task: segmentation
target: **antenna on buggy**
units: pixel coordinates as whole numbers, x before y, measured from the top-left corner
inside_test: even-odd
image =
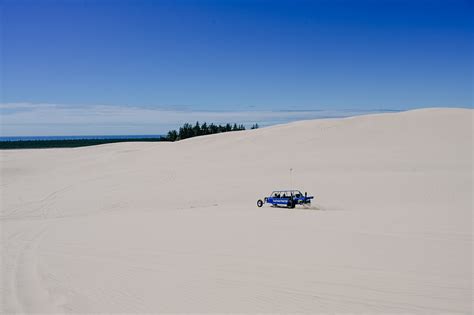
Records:
[[[290,189],[294,188],[293,187],[292,180],[292,174],[293,168],[291,168],[289,169],[290,173]]]

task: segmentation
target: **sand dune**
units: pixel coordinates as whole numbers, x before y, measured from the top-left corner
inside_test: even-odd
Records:
[[[254,130],[199,137],[173,143],[125,143],[70,149],[18,150],[0,152],[1,162],[2,312],[129,312],[133,313],[182,312],[286,312],[421,313],[472,313],[472,197],[473,111],[468,109],[426,109],[392,114],[369,115],[350,118],[304,121]],[[285,189],[291,185],[316,196],[312,209],[256,208],[255,201],[275,189]],[[293,184],[290,183],[289,168],[293,168]]]

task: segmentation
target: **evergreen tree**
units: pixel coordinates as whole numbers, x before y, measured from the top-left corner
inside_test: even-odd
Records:
[[[218,133],[219,128],[213,123],[212,122],[209,126],[209,130],[210,132],[208,133],[213,134]]]
[[[180,139],[184,139],[189,138],[194,136],[193,128],[189,123],[185,123],[180,129],[179,134]]]
[[[201,134],[201,128],[199,122],[197,121],[193,129],[193,135],[196,136],[200,136]]]
[[[170,130],[165,138],[167,139],[165,140],[172,141],[176,141],[178,137],[177,131],[175,130]]]
[[[201,133],[202,135],[206,135],[210,133],[209,132],[208,127],[206,122],[204,122],[201,126]]]

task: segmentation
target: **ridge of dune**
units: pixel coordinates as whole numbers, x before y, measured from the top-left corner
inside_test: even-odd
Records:
[[[120,143],[70,149],[0,151],[2,252],[2,312],[153,312],[277,312],[430,313],[472,313],[472,205],[473,109],[432,109],[303,121],[252,130],[197,137],[173,143]],[[311,209],[256,208],[255,202],[275,189],[298,188],[316,196]]]

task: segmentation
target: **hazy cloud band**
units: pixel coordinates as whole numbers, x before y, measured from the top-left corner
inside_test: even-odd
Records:
[[[221,111],[212,111],[149,107],[118,106],[112,105],[73,105],[51,104],[15,103],[5,103],[0,105],[1,136],[64,135],[130,134],[165,134],[169,129],[174,129],[186,122],[193,123],[197,121],[204,122],[225,123],[229,122],[247,125],[258,123],[263,126],[299,120],[332,117],[342,117],[381,111],[375,110],[370,111],[344,110],[287,110],[271,111],[267,110]]]

